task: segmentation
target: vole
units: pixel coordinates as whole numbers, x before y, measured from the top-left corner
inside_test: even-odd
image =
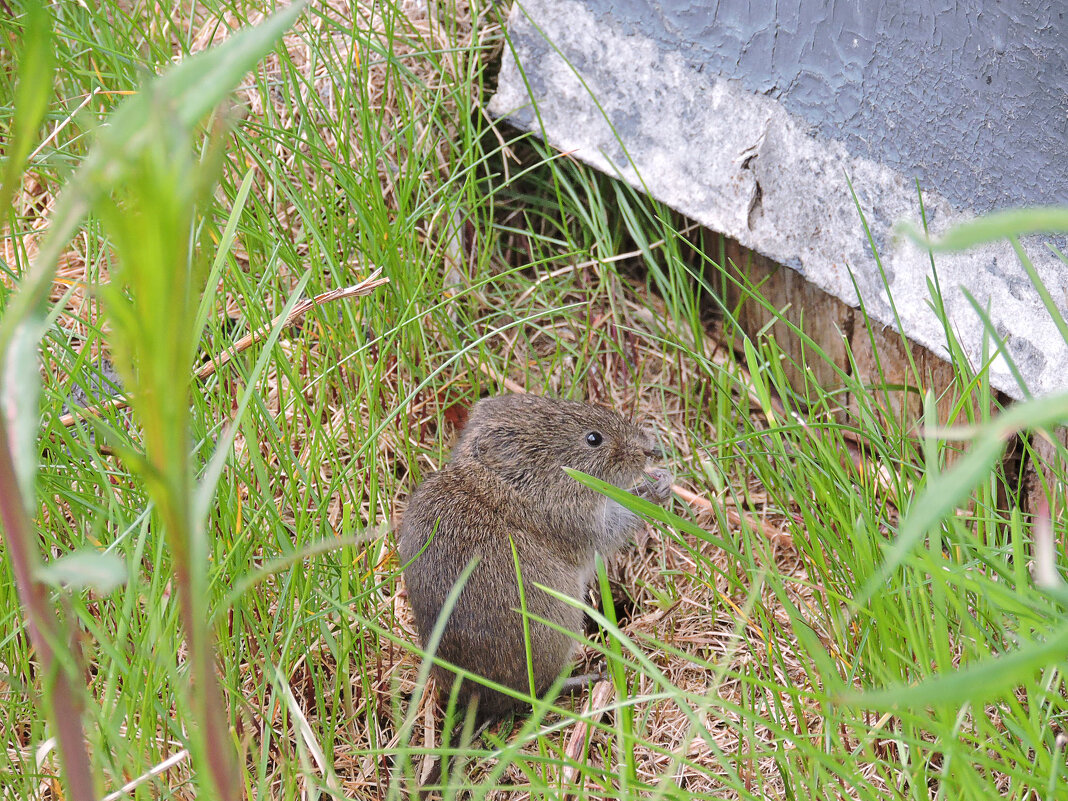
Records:
[[[664,503],[671,494],[671,475],[661,468],[645,473],[648,461],[661,455],[653,437],[612,410],[584,403],[530,395],[507,395],[483,399],[474,406],[446,467],[425,479],[412,496],[399,531],[398,545],[408,596],[424,646],[442,611],[448,594],[472,559],[477,561],[446,622],[436,654],[450,663],[527,694],[530,686],[516,566],[517,562],[529,615],[551,621],[574,637],[531,619],[529,623],[534,687],[539,696],[547,691],[572,659],[583,624],[583,611],[536,588],[537,583],[580,601],[594,575],[595,553],[610,556],[643,527],[643,519],[565,474],[563,467],[574,468],[657,503]],[[460,705],[476,704],[476,721],[485,725],[519,706],[517,700],[466,679],[459,689]],[[447,698],[456,675],[435,665],[437,684]]]

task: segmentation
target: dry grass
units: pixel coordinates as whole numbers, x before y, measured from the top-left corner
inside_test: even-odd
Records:
[[[860,651],[844,648],[834,617],[846,609],[839,588],[831,587],[805,514],[820,514],[819,499],[798,493],[786,498],[740,461],[719,471],[721,442],[738,451],[772,449],[769,433],[789,417],[781,405],[764,409],[756,383],[711,325],[699,343],[639,279],[646,262],[629,248],[583,255],[514,188],[500,193],[485,231],[448,204],[408,207],[401,183],[415,180],[432,194],[453,181],[463,116],[484,113],[478,87],[466,81],[474,59],[490,65],[502,46],[498,14],[489,5],[474,19],[470,4],[405,2],[387,19],[377,2],[319,2],[239,92],[242,119],[224,180],[232,188],[251,167],[258,210],[276,225],[267,235],[289,240],[294,258],[275,263],[270,292],[258,288],[264,250],[239,237],[231,253],[245,284],[224,278],[213,300],[212,338],[203,356],[221,363],[200,389],[206,417],[224,423],[245,380],[240,366],[219,359],[233,343],[231,323],[252,331],[267,323],[321,253],[317,221],[300,202],[330,203],[350,230],[363,224],[340,174],[377,182],[390,220],[412,214],[413,237],[335,253],[324,283],[367,276],[378,263],[367,254],[391,254],[434,275],[441,294],[399,305],[420,333],[405,342],[384,340],[389,321],[375,315],[373,295],[343,318],[317,309],[299,331],[288,330],[260,381],[263,427],[244,429],[234,446],[232,494],[236,523],[213,533],[247,561],[237,575],[278,558],[277,538],[301,531],[313,517],[324,536],[350,533],[360,522],[397,524],[417,478],[440,466],[476,395],[509,390],[565,395],[611,406],[656,431],[678,479],[675,512],[747,553],[756,570],[707,540],[679,531],[651,527],[609,570],[620,628],[678,694],[650,701],[663,687],[646,670],[631,671],[637,779],[655,787],[669,771],[673,787],[705,797],[798,797],[784,778],[809,766],[797,748],[824,753],[868,782],[862,789],[838,782],[838,798],[894,797],[915,775],[894,767],[900,719],[865,717],[850,725],[827,719],[828,693],[797,630],[799,616],[850,686],[865,686]],[[416,698],[419,659],[399,643],[417,641],[387,532],[376,532],[338,558],[362,604],[320,588],[293,596],[282,570],[263,578],[251,615],[268,622],[260,641],[228,619],[235,661],[220,664],[250,774],[259,770],[272,797],[314,793],[320,784],[353,799],[385,796],[408,704],[416,703],[411,747],[432,749],[440,744],[439,711],[430,685]],[[617,687],[606,680],[572,703],[577,719],[548,717],[558,730],[526,744],[487,798],[525,799],[532,772],[544,786],[599,796],[623,766]],[[82,234],[62,262],[50,299],[63,305],[57,321],[93,362],[103,358],[106,327],[89,286],[107,280],[108,250]],[[153,36],[170,40],[175,58],[214,45],[263,14],[209,13],[200,5],[180,4],[190,30],[139,4]],[[2,242],[9,265],[31,260],[57,184],[50,175],[29,173],[16,200],[20,229]],[[898,482],[851,431],[839,465],[856,487],[875,487],[882,530],[897,522]],[[170,729],[147,722],[136,733],[164,768],[158,780],[174,798],[196,798],[191,769]],[[26,760],[38,741],[30,727],[8,732],[10,747]],[[135,490],[115,459],[114,505],[130,504]],[[724,391],[710,377],[729,374],[731,418],[709,411]],[[66,529],[77,530],[79,516],[59,494],[43,518],[66,512]],[[784,472],[797,468],[799,448],[766,459]],[[52,387],[62,394],[69,379],[58,357],[50,361]],[[798,442],[819,442],[825,420],[810,420]],[[547,751],[593,767],[583,775],[562,760],[544,762]],[[488,779],[495,761],[472,765],[471,782]],[[322,706],[324,689],[348,681],[333,697],[343,709]],[[580,671],[602,662],[594,646],[584,650]],[[349,322],[368,331],[368,345],[353,345]],[[57,782],[43,782],[38,799],[60,798]],[[170,724],[181,719],[175,696],[166,696]],[[524,168],[506,149],[501,172]],[[360,363],[376,365],[372,393]],[[302,651],[289,662],[283,657],[294,638]],[[357,66],[362,85],[345,83]],[[856,620],[846,639],[861,641]]]
[[[706,453],[692,448],[693,438],[712,444],[717,439],[708,417],[687,410],[680,399],[704,379],[664,343],[663,316],[642,313],[662,305],[657,298],[609,273],[600,277],[607,287],[593,286],[579,277],[575,288],[558,299],[560,303],[583,302],[592,323],[580,332],[566,324],[549,328],[524,327],[490,341],[489,348],[514,367],[508,374],[493,375],[500,385],[546,387],[549,394],[566,395],[576,390],[567,371],[543,372],[561,340],[578,347],[589,377],[579,393],[587,400],[619,409],[655,432],[671,457],[668,467],[680,474],[679,488],[692,499],[689,504],[676,498],[677,509],[711,531],[716,531],[716,519],[708,510],[710,499],[697,494],[710,488],[692,482]],[[717,694],[726,704],[752,704],[738,681],[719,681],[705,665],[713,664],[724,673],[745,674],[750,663],[763,664],[772,650],[788,668],[776,677],[782,685],[806,691],[809,679],[791,651],[796,644],[746,618],[747,597],[723,577],[732,573],[731,556],[706,542],[650,529],[615,559],[611,569],[614,594],[634,612],[620,629],[630,638],[644,644],[645,652],[670,683],[691,694]],[[691,792],[726,797],[717,776],[722,762],[705,740],[687,736],[689,717],[675,702],[637,703],[635,713],[643,718],[643,741],[637,750],[640,778],[654,785],[671,755],[684,743],[689,764],[676,769],[675,783]],[[718,751],[741,758],[752,749],[741,739],[738,721],[728,714],[704,719]],[[805,565],[784,536],[767,567],[788,578],[795,588],[811,588]],[[401,585],[392,600],[399,612],[397,635],[415,642],[414,628]],[[406,652],[395,674],[406,697],[412,693],[419,660]],[[768,759],[750,767],[763,773],[762,787],[772,797],[783,789],[775,761]],[[810,720],[799,721],[791,716],[778,722],[804,736],[819,736],[818,710]],[[418,720],[429,722],[440,717],[432,692],[421,696]],[[789,620],[771,591],[763,593],[760,603],[788,629]],[[607,680],[589,691],[603,709],[618,700]],[[411,745],[431,749],[440,743],[440,733],[426,724]],[[597,732],[588,746],[588,753],[612,752],[605,732]],[[571,722],[554,736],[560,749],[572,742],[578,722]],[[575,672],[588,672],[601,663],[595,651],[587,649]],[[782,513],[760,518],[767,530],[782,533],[784,520]],[[519,765],[511,766],[501,781],[522,786],[526,781]],[[803,608],[810,608],[811,589],[797,589],[792,600]],[[421,429],[423,436],[453,440],[457,431]],[[635,693],[643,696],[657,691],[647,677],[641,677]],[[486,797],[525,799],[524,792],[500,790]],[[462,385],[473,379],[461,369],[451,377]],[[773,734],[759,729],[749,734],[771,743]],[[522,752],[534,758],[540,751],[533,741]],[[756,483],[747,494],[759,502],[761,487]],[[740,528],[719,533],[740,540]],[[606,295],[621,300],[613,306],[605,302]],[[671,596],[678,599],[665,608],[662,601]],[[582,698],[572,704],[577,712],[585,702]],[[516,308],[508,312],[525,315],[528,309]],[[431,440],[421,444],[431,451]]]

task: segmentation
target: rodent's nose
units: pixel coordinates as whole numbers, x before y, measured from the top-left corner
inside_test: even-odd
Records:
[[[646,457],[653,459],[659,460],[664,458],[665,454],[664,450],[656,440],[651,437],[650,436],[643,450]]]

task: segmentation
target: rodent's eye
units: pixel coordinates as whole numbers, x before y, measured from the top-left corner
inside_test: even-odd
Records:
[[[600,446],[603,441],[602,435],[596,431],[592,431],[587,434],[585,438],[588,445],[595,448]]]

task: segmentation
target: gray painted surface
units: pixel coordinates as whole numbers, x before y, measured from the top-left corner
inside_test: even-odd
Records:
[[[796,0],[793,4],[708,0],[595,0],[588,4],[599,23],[617,25],[622,35],[647,37],[681,56],[690,67],[737,80],[746,89],[781,101],[785,109],[808,122],[819,135],[842,142],[849,152],[893,167],[940,191],[957,206],[982,212],[1010,205],[1068,203],[1068,2],[1026,0],[918,3],[913,0],[886,0],[882,2]]]
[[[507,50],[491,110],[610,174],[617,175],[691,217],[800,272],[818,286],[857,306],[853,277],[869,314],[889,326],[896,320],[845,178],[850,177],[881,257],[897,311],[909,337],[944,355],[942,324],[930,313],[927,283],[932,276],[927,254],[891,236],[894,221],[919,218],[914,178],[922,175],[925,208],[935,233],[980,211],[1012,203],[1068,202],[1064,17],[1050,13],[1020,46],[1027,3],[974,15],[973,23],[942,31],[940,15],[908,15],[897,0],[872,21],[833,3],[818,33],[797,34],[786,26],[813,17],[805,0],[771,18],[725,12],[727,6],[677,0],[529,0],[513,8],[508,26],[518,63]],[[936,264],[951,323],[977,365],[982,351],[983,326],[959,288],[966,287],[990,312],[1033,392],[1068,387],[1068,351],[1008,244],[938,257]],[[1028,242],[1027,249],[1059,306],[1068,306],[1068,273],[1041,242]],[[992,71],[978,73],[980,91],[988,74],[1017,88],[987,104],[968,81],[968,69],[984,62],[969,51],[991,41]],[[897,89],[877,90],[880,66],[907,48],[924,81],[897,77]],[[1015,396],[1021,395],[1004,363],[992,364],[994,384]],[[882,53],[882,25],[892,28],[892,52]],[[1053,109],[1045,127],[1034,120]]]

